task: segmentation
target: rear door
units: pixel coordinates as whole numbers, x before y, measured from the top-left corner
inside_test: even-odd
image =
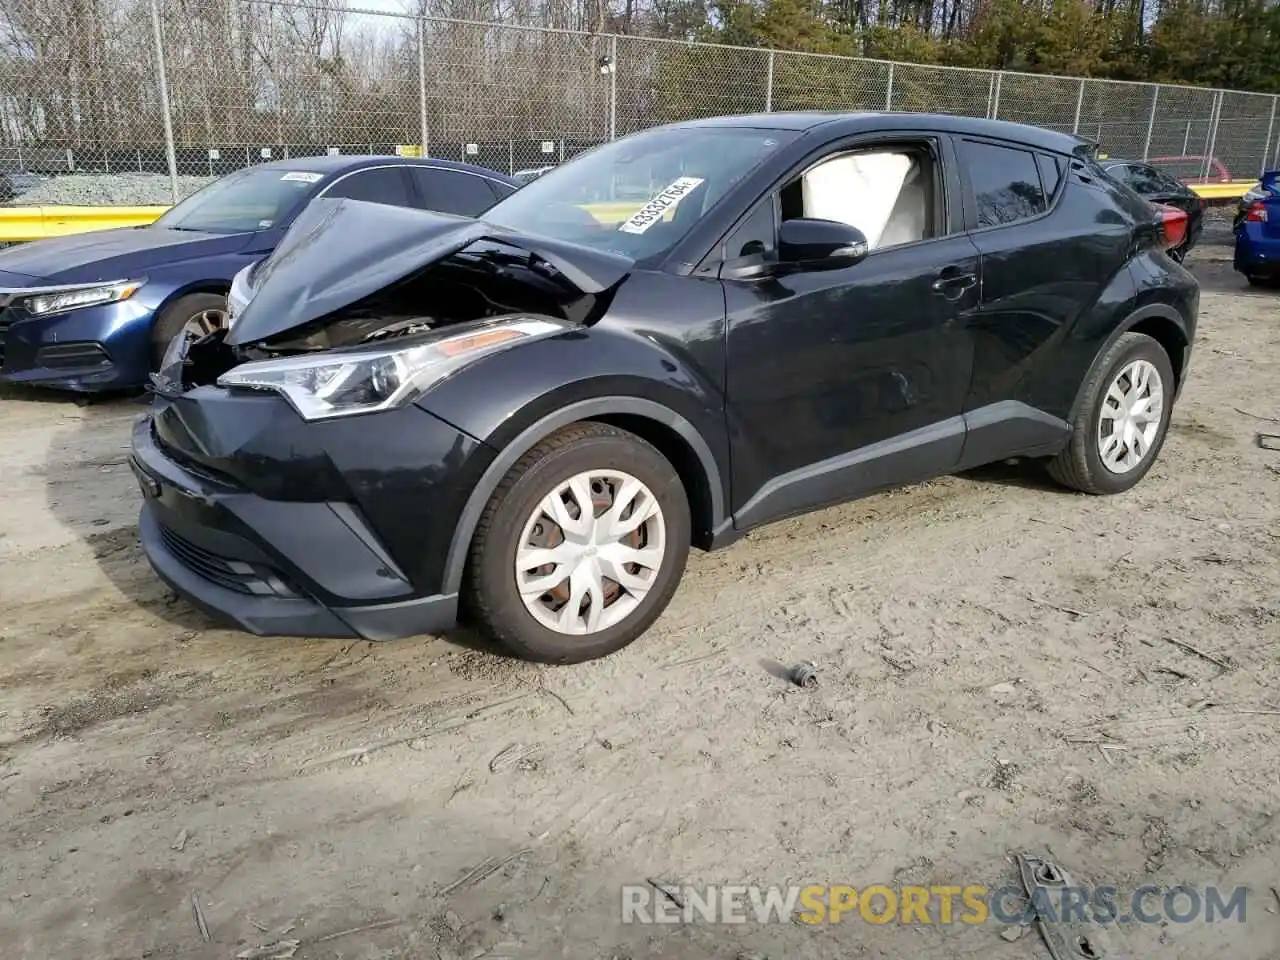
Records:
[[[1075,321],[1094,304],[1116,271],[1124,268],[1130,236],[1129,226],[1118,218],[1099,217],[1096,204],[1068,204],[1072,191],[1093,189],[1069,180],[1080,160],[1036,150],[1022,144],[982,138],[956,136],[965,188],[965,218],[969,234],[981,253],[982,292],[980,308],[970,321],[974,344],[973,378],[965,403],[968,436],[963,465],[986,462],[1035,446],[1042,432],[1046,443],[1056,442],[1064,425],[1052,423],[1036,409],[1037,389],[1054,377],[1053,360]]]

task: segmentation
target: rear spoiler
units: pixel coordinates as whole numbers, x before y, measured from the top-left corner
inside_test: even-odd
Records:
[[[1072,150],[1072,154],[1083,159],[1092,160],[1098,160],[1099,142],[1085,137],[1076,136],[1077,143]]]

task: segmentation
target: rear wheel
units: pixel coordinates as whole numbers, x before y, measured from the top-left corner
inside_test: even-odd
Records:
[[[573,663],[600,657],[624,647],[640,636],[667,607],[683,573],[690,545],[691,525],[687,496],[679,476],[662,454],[638,436],[605,424],[582,422],[548,437],[523,456],[506,475],[483,512],[469,553],[464,600],[483,628],[518,656],[542,662]]]
[[[1115,494],[1135,486],[1151,468],[1164,442],[1172,409],[1175,381],[1171,360],[1158,342],[1145,334],[1126,333],[1095,361],[1083,388],[1083,400],[1072,422],[1072,436],[1067,448],[1049,464],[1049,475],[1064,485],[1091,494]]]
[[[152,369],[158,369],[169,345],[179,333],[190,331],[197,336],[203,336],[225,327],[228,319],[226,296],[207,293],[195,293],[181,297],[164,308],[154,325],[152,337]]]

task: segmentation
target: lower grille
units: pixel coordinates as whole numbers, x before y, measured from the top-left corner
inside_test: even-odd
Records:
[[[246,595],[292,597],[299,596],[275,571],[263,565],[225,558],[192,543],[168,528],[161,526],[161,537],[167,549],[190,570],[217,585]]]
[[[12,321],[4,318],[0,315],[0,368],[4,367],[6,351],[6,342],[8,331]]]

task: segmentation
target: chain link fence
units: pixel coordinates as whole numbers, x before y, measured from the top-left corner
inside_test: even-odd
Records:
[[[1014,120],[1095,138],[1109,155],[1163,160],[1186,178],[1249,178],[1276,164],[1280,140],[1274,95],[920,65],[359,10],[308,0],[7,0],[0,12],[0,170],[19,186],[17,202],[168,203],[218,176],[265,160],[333,153],[422,154],[471,162],[509,173],[556,164],[601,142],[656,124],[718,114],[799,110],[878,110],[925,111]]]

